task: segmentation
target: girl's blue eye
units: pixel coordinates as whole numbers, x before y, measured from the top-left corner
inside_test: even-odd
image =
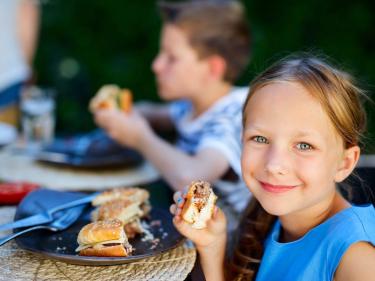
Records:
[[[268,142],[268,141],[265,137],[261,136],[256,136],[252,138],[255,142],[259,143],[263,143],[267,144]]]
[[[298,149],[301,150],[305,151],[307,150],[311,150],[312,148],[313,147],[309,144],[305,143],[298,143],[297,146]]]

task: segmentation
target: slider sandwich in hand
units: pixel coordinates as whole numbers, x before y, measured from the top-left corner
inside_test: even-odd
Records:
[[[217,197],[214,193],[210,183],[203,181],[195,181],[190,184],[184,205],[181,213],[181,217],[187,222],[191,224],[193,228],[197,229],[201,229],[206,227],[206,223],[212,216],[217,198]]]
[[[100,221],[88,224],[82,228],[78,235],[77,241],[79,246],[76,250],[80,255],[85,256],[94,256],[117,257],[125,257],[131,254],[132,248],[128,241],[127,237],[123,228],[121,221],[115,220],[109,220],[105,221]]]
[[[93,112],[100,109],[117,109],[126,112],[130,112],[132,105],[132,94],[130,90],[126,89],[122,89],[115,85],[105,85],[100,88],[96,94],[91,100],[89,106],[90,111]]]

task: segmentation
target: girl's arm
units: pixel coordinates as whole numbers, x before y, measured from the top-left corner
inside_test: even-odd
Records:
[[[198,252],[200,257],[200,261],[206,281],[216,280],[219,281],[225,281],[224,274],[224,268],[225,248],[226,240],[223,241],[217,241],[217,242],[213,249],[208,248],[198,249]]]
[[[370,244],[366,242],[361,242],[351,245],[344,255],[336,271],[334,281],[350,281],[373,280],[375,273],[375,247]]]
[[[213,217],[207,223],[207,227],[199,230],[192,228],[191,225],[182,220],[180,216],[181,208],[183,206],[183,202],[182,202],[176,212],[176,205],[172,205],[171,212],[178,215],[175,216],[173,221],[176,228],[180,233],[192,241],[193,241],[199,254],[201,266],[204,274],[207,281],[218,281],[225,280],[224,275],[224,265],[226,242],[226,221],[224,213],[220,209],[216,207]]]

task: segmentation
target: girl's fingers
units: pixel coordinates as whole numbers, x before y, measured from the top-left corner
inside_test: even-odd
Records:
[[[188,192],[189,186],[185,186],[182,190],[182,197],[185,198]]]
[[[177,203],[178,199],[178,198],[183,197],[181,195],[181,191],[178,191],[174,193],[173,198],[174,202]]]
[[[179,232],[183,235],[189,238],[195,231],[191,226],[191,225],[186,222],[179,216],[175,216],[173,219],[173,221],[174,225]]]
[[[182,197],[182,193],[179,191],[175,193],[173,197],[174,200],[177,206],[180,208],[183,206],[184,202],[184,198]]]
[[[174,204],[173,203],[170,207],[170,213],[174,215],[176,214],[177,206]]]

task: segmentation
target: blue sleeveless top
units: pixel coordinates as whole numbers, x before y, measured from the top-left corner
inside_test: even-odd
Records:
[[[279,243],[278,240],[281,227],[279,219],[275,224],[270,234],[265,242],[265,250],[257,276],[256,281],[280,281],[315,280],[324,281],[333,280],[335,272],[346,250],[354,243],[361,241],[369,242],[375,246],[375,208],[371,205],[366,207],[352,206],[339,212],[311,230],[298,240],[287,243]]]

